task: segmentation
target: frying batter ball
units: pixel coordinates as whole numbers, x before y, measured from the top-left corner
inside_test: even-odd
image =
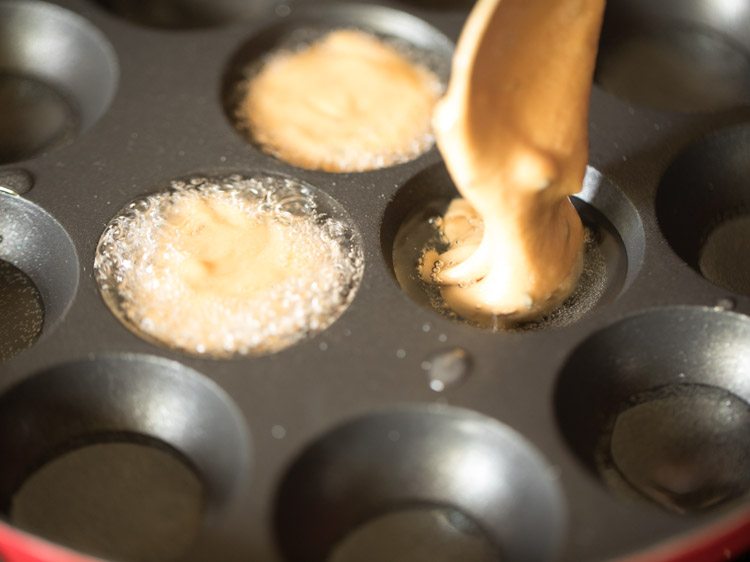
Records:
[[[331,33],[309,46],[296,52],[282,52],[272,56],[256,76],[251,79],[238,109],[239,122],[264,150],[296,166],[333,172],[357,172],[376,169],[411,160],[428,150],[434,143],[430,122],[434,107],[442,92],[442,84],[436,75],[425,67],[414,63],[392,46],[373,36],[360,31],[340,30]]]
[[[452,203],[443,221],[449,249],[445,253],[427,252],[422,261],[422,277],[439,285],[446,304],[462,317],[481,323],[492,317],[511,324],[537,319],[561,305],[574,289],[582,269],[584,227],[568,196],[580,190],[588,158],[588,106],[604,0],[480,0],[471,14],[458,43],[448,92],[437,108],[434,124],[437,141],[455,184],[465,199]]]
[[[219,356],[275,352],[327,327],[342,313],[353,297],[362,274],[362,255],[357,236],[345,223],[330,217],[338,212],[335,208],[319,208],[324,196],[307,187],[279,178],[245,179],[236,177],[218,181],[200,179],[135,202],[109,224],[99,243],[95,267],[105,301],[124,322],[148,339],[192,353]]]

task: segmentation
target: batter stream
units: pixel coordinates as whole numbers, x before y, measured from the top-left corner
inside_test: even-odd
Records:
[[[479,0],[462,32],[454,59],[448,92],[435,111],[434,128],[437,141],[454,182],[465,199],[454,200],[445,214],[443,228],[449,247],[445,253],[427,250],[420,265],[422,278],[439,285],[446,305],[465,318],[482,323],[492,316],[509,325],[538,318],[558,307],[573,292],[582,269],[584,227],[568,196],[580,190],[588,158],[588,106],[604,0]]]

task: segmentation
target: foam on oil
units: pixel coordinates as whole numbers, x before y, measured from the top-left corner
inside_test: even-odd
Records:
[[[250,65],[243,73],[245,77],[235,88],[230,112],[237,128],[267,152],[296,166],[335,172],[356,172],[377,169],[412,160],[431,148],[435,142],[430,123],[433,107],[444,91],[444,82],[433,68],[438,68],[427,54],[405,42],[352,29],[340,29],[323,34],[319,30],[303,29],[294,33],[258,64]]]
[[[218,179],[195,178],[187,182],[174,182],[169,189],[134,201],[109,223],[99,242],[94,269],[105,302],[122,322],[146,339],[193,354],[219,357],[276,352],[327,328],[352,302],[363,273],[363,257],[359,236],[338,204],[321,192],[299,182],[285,178],[232,176]]]

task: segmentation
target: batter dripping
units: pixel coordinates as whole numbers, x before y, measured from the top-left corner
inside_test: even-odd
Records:
[[[255,140],[270,153],[294,165],[333,172],[352,172],[376,169],[413,159],[430,148],[434,142],[430,123],[432,112],[442,90],[441,82],[430,70],[411,62],[394,48],[366,33],[350,30],[334,31],[302,51],[281,53],[273,57],[249,83],[246,94],[238,109],[240,121],[246,125]]]
[[[561,304],[575,287],[582,268],[583,226],[568,196],[580,190],[588,157],[588,104],[604,0],[479,0],[462,33],[453,62],[453,73],[447,94],[437,107],[434,125],[437,141],[456,186],[465,199],[452,202],[444,218],[444,233],[450,246],[447,252],[426,251],[421,266],[422,277],[440,285],[446,304],[464,318],[481,321],[494,316],[509,324],[538,318]]]

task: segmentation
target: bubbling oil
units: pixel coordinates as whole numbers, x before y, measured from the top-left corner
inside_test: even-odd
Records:
[[[333,172],[359,172],[378,169],[413,160],[435,145],[431,125],[432,110],[445,89],[445,83],[434,69],[432,58],[404,42],[383,38],[362,30],[342,28],[322,34],[311,31],[294,33],[294,42],[286,41],[259,64],[249,66],[231,97],[231,114],[239,131],[269,154],[296,166]]]
[[[439,285],[422,280],[420,273],[425,253],[434,249],[440,254],[450,247],[443,229],[442,219],[449,201],[436,199],[410,215],[399,230],[394,241],[392,257],[395,275],[403,290],[419,304],[434,309],[442,315],[457,321],[465,322],[480,328],[496,331],[534,330],[563,327],[574,323],[597,305],[607,291],[608,273],[603,247],[617,242],[607,239],[611,234],[593,224],[586,224],[583,269],[575,290],[560,306],[542,318],[533,321],[511,324],[501,317],[492,317],[479,321],[466,319],[460,316],[446,304],[441,294]]]
[[[94,269],[103,298],[113,313],[136,334],[150,341],[196,355],[214,356],[255,355],[277,352],[327,328],[342,314],[356,294],[364,269],[360,237],[343,209],[332,199],[316,189],[295,180],[276,177],[250,177],[232,176],[218,179],[202,178],[173,182],[168,190],[135,200],[110,222],[99,241]]]

